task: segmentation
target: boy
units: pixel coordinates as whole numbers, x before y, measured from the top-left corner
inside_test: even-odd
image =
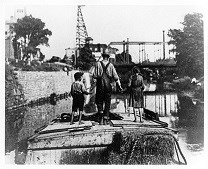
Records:
[[[71,94],[73,98],[72,109],[72,115],[70,124],[73,124],[73,120],[75,111],[77,111],[78,108],[79,110],[79,125],[81,124],[81,120],[83,111],[84,101],[84,94],[91,94],[89,91],[88,93],[84,85],[81,81],[83,74],[82,72],[76,72],[74,75],[75,82],[72,83],[71,88]]]

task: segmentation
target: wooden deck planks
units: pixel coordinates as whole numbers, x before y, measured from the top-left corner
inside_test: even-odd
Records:
[[[112,125],[115,127],[119,127],[123,126],[128,127],[126,126],[131,127],[129,126],[136,127],[146,127],[150,128],[151,127],[156,128],[161,127],[161,125],[155,122],[147,120],[142,119],[143,122],[139,122],[139,120],[136,122],[134,122],[130,120],[111,120]]]
[[[39,134],[54,132],[58,132],[70,130],[70,131],[77,130],[84,130],[86,128],[91,128],[92,126],[92,122],[88,121],[83,121],[82,124],[79,125],[78,122],[74,122],[76,123],[72,125],[71,126],[69,122],[54,123],[54,124],[49,125],[44,129],[39,132]]]

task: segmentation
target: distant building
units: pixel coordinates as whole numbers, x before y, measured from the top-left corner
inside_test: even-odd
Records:
[[[11,30],[11,26],[15,23],[16,23],[16,19],[12,16],[11,15],[10,20],[6,20],[5,23],[5,57],[6,59],[11,58],[15,59],[14,58],[14,51],[12,43],[12,40],[14,36],[14,32]]]
[[[115,48],[112,48],[112,47],[105,45],[107,44],[103,44],[97,43],[98,44],[93,44],[93,39],[90,37],[89,36],[86,40],[86,44],[88,44],[90,49],[92,52],[92,53],[95,57],[96,61],[100,60],[102,57],[101,58],[103,52],[104,53],[108,53],[110,56],[110,60],[111,62],[115,62],[115,58],[116,52],[119,50]]]
[[[17,8],[19,9],[15,9],[14,14],[14,16],[11,16],[10,19],[5,21],[5,57],[6,59],[11,58],[15,59],[14,54],[14,50],[12,42],[13,39],[15,34],[12,30],[11,27],[13,24],[17,22],[17,19],[20,19],[24,17],[25,15],[26,17],[26,8]]]
[[[99,60],[101,58],[102,52],[103,54],[106,49],[107,49],[107,45],[105,44],[89,44],[89,47],[92,52],[92,53],[95,57],[96,60]]]
[[[119,50],[116,48],[115,48],[108,46],[107,51],[107,52],[110,56],[110,61],[111,63],[115,63],[116,61],[116,53],[117,55]]]
[[[91,37],[87,37],[89,38],[86,38],[86,42],[85,46],[86,44],[92,52],[92,53],[95,57],[96,61],[102,60],[102,53],[108,53],[110,56],[110,62],[114,63],[115,61],[115,55],[116,55],[118,50],[117,48],[113,48],[104,44],[96,43],[98,44],[93,44],[93,39]],[[70,60],[71,61],[72,61],[74,57],[75,57],[75,58],[79,56],[79,52],[77,47],[73,48],[66,48],[65,51],[65,55],[64,57]]]
[[[18,7],[20,8],[16,8],[14,12],[14,18],[16,19],[20,19],[26,16],[27,14],[26,8],[24,7]]]
[[[77,48],[76,47],[74,48],[66,48],[65,51],[65,55],[70,59],[72,59],[72,56],[76,54]]]
[[[73,59],[75,59],[78,54],[77,55],[78,51],[77,49],[79,48],[76,47],[74,48],[66,48],[65,50],[65,54],[64,59],[68,62],[66,63],[71,63],[72,64],[73,63]]]

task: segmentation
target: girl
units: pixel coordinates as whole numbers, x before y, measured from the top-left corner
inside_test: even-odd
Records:
[[[142,112],[141,112],[143,108],[143,95],[144,85],[143,78],[138,68],[136,66],[134,67],[133,67],[132,71],[132,75],[131,75],[129,80],[128,87],[130,87],[131,91],[130,94],[130,104],[133,108],[134,114],[134,119],[135,117],[134,122],[138,121],[137,120],[136,115],[136,113],[135,109],[138,108],[139,110],[140,118],[140,122],[142,122]]]

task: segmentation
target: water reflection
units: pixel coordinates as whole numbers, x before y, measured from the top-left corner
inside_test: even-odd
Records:
[[[173,93],[170,93],[166,94],[148,94],[144,95],[144,107],[155,112],[159,113],[160,118],[161,117],[164,116],[171,115],[172,112],[177,112],[177,94]]]
[[[6,113],[5,129],[6,127],[5,134],[5,148],[6,152],[9,152],[18,147],[17,142],[21,142],[21,141],[26,139],[32,135],[34,134],[35,130],[41,127],[41,126],[49,124],[52,120],[62,113],[70,113],[71,111],[71,98],[67,98],[69,99],[63,99],[56,102],[56,106],[49,103],[43,104],[42,105],[23,107],[18,109],[12,110],[6,110],[5,115]]]
[[[20,140],[27,138],[32,135],[33,135],[35,130],[41,127],[41,126],[49,124],[50,122],[62,113],[70,113],[71,111],[71,98],[66,98],[68,99],[63,99],[56,102],[56,105],[52,105],[48,103],[44,105],[31,107],[27,107],[27,112],[24,118],[24,123],[20,131],[19,130],[19,135],[18,135]]]
[[[18,134],[24,123],[24,118],[26,110],[26,108],[18,108],[20,109],[12,110],[6,110],[5,117],[5,153],[8,152],[13,151],[16,146],[17,141],[18,143]]]

